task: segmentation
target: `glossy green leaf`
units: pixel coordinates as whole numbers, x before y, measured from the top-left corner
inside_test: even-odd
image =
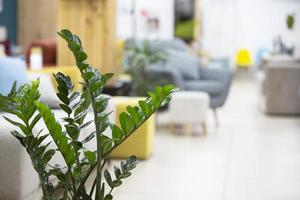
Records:
[[[59,104],[60,108],[66,112],[66,113],[70,115],[72,113],[72,109],[68,106],[64,104]]]
[[[91,165],[95,164],[96,160],[96,154],[93,152],[90,151],[86,151],[84,152],[85,156],[88,160]]]
[[[149,117],[152,112],[152,110],[150,106],[145,102],[147,101],[139,101],[138,103],[141,108],[142,111],[146,117]]]
[[[70,103],[69,98],[68,100],[67,96],[64,95],[66,94],[58,93],[57,92],[57,96],[64,104],[69,105]]]
[[[112,131],[112,134],[113,138],[116,142],[117,143],[118,143],[123,139],[124,135],[123,131],[117,126],[115,124],[111,124],[110,127]]]
[[[114,187],[113,184],[111,176],[108,170],[105,170],[104,172],[104,176],[106,181],[108,185],[112,188]]]
[[[118,187],[122,185],[122,181],[117,179],[118,180],[114,180],[112,183],[113,187]]]
[[[117,179],[120,179],[120,177],[122,173],[120,169],[118,167],[114,166],[114,172]]]
[[[135,107],[127,106],[127,112],[129,113],[135,124],[137,126],[143,121],[144,117],[143,115],[140,111],[138,107]]]
[[[132,131],[134,127],[133,122],[131,118],[127,113],[123,112],[119,115],[120,126],[121,125],[123,131],[126,135]]]
[[[114,197],[110,194],[107,194],[104,199],[105,200],[112,200],[113,198]]]
[[[96,132],[95,131],[90,134],[83,140],[82,141],[83,144],[87,143],[93,139],[96,135]]]

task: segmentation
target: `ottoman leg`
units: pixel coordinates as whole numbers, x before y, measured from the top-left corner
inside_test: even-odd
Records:
[[[185,124],[185,134],[189,136],[192,136],[193,132],[193,128],[191,124],[187,124],[186,126]]]
[[[218,119],[217,109],[215,108],[214,107],[213,112],[216,124],[217,127],[219,127],[219,117]]]

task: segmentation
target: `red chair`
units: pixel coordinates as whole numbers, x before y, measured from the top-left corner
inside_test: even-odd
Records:
[[[43,39],[44,40],[37,40],[31,43],[26,53],[26,61],[29,67],[30,59],[30,52],[32,47],[39,47],[42,49],[43,57],[43,65],[46,66],[56,66],[57,62],[56,57],[57,46],[56,41]]]
[[[4,46],[5,52],[6,55],[9,56],[11,55],[10,42],[9,40],[3,40],[5,41],[0,41],[0,44]]]

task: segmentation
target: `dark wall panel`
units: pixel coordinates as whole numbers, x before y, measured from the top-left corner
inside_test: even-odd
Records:
[[[17,0],[2,0],[3,3],[2,12],[0,12],[0,26],[5,26],[7,29],[8,36],[10,40],[14,43],[16,43],[17,33]]]

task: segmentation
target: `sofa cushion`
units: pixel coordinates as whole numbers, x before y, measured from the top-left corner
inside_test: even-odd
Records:
[[[38,79],[40,80],[39,91],[41,95],[40,99],[39,100],[44,103],[48,105],[51,108],[59,108],[60,101],[57,96],[56,93],[56,91],[52,83],[51,78],[48,74],[38,73],[29,73],[28,76],[29,80],[34,80]]]
[[[224,85],[220,82],[208,80],[203,80],[199,81],[186,81],[184,82],[185,86],[185,89],[188,90],[195,91],[199,91],[206,92],[211,95],[216,95],[220,93],[224,90]]]
[[[19,59],[13,58],[3,57],[5,58],[0,58],[0,72],[1,70],[0,77],[0,94],[7,95],[10,91],[13,84],[16,80],[18,86],[20,86],[28,82],[26,72],[26,66],[25,62]]]
[[[173,50],[168,50],[168,67],[174,68],[178,70],[182,75],[184,79],[189,80],[195,80],[200,79],[200,75],[199,71],[200,65],[200,60],[196,57],[187,53],[179,51]]]
[[[156,41],[152,42],[153,46],[159,49],[166,50],[168,49],[175,50],[188,53],[188,46],[183,40],[176,38],[175,39],[169,40]]]

